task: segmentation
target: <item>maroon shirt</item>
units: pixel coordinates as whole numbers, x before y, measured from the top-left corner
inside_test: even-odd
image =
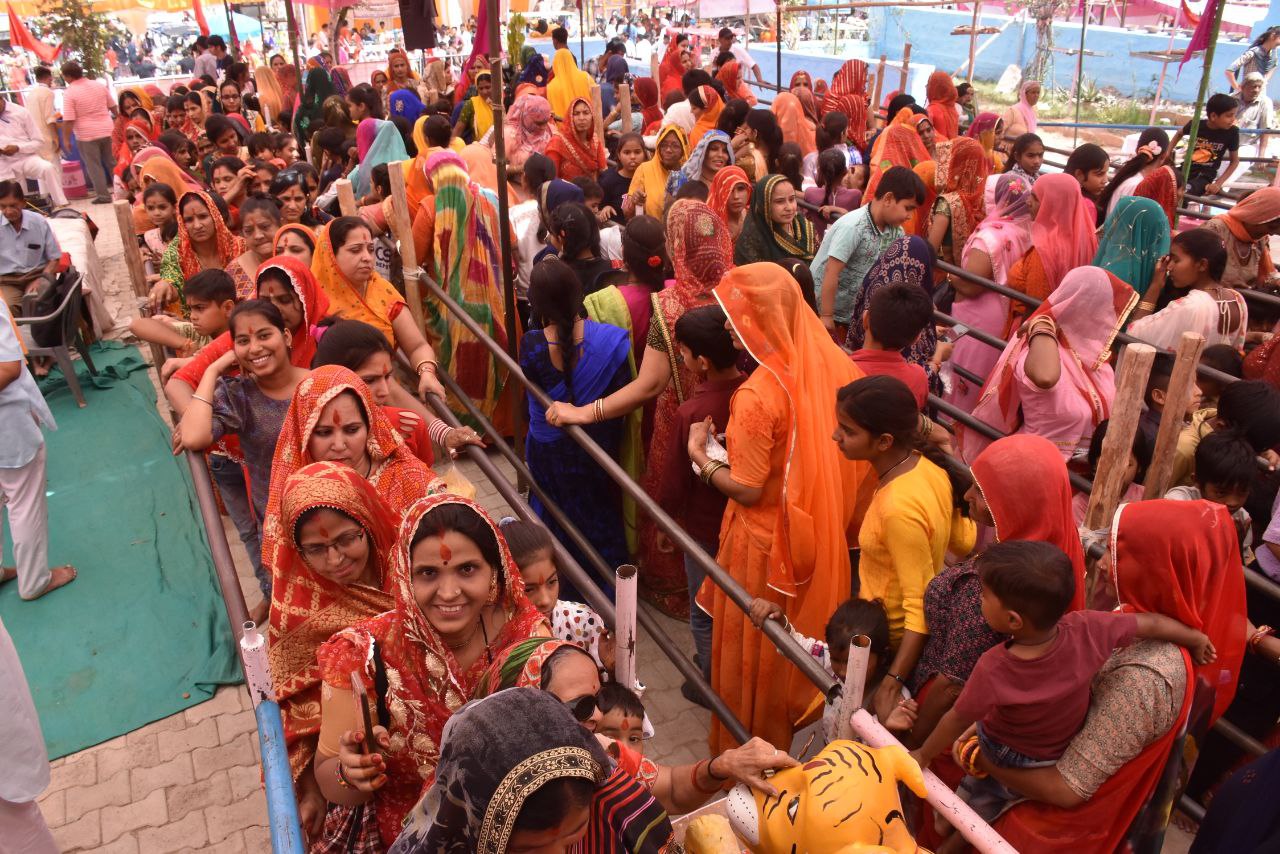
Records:
[[[669,432],[667,447],[660,449],[658,458],[667,462],[659,482],[659,493],[656,497],[661,507],[674,517],[689,534],[701,544],[715,546],[718,542],[721,523],[727,503],[727,497],[713,487],[708,486],[694,473],[687,452],[689,426],[711,416],[717,434],[723,434],[729,421],[731,396],[746,379],[745,374],[730,380],[707,380],[698,385],[690,396],[677,410],[673,429]]]
[[[923,368],[916,364],[907,362],[899,351],[873,350],[863,348],[853,352],[850,356],[853,362],[869,376],[876,375],[886,375],[894,377],[905,383],[916,399],[919,408],[924,409],[929,389],[927,375]]]
[[[1111,612],[1077,611],[1064,615],[1058,624],[1058,634],[1044,655],[1031,661],[1011,656],[1008,642],[992,647],[979,659],[953,708],[963,718],[982,721],[985,734],[992,739],[1034,759],[1051,760],[1059,758],[1084,722],[1088,710],[1092,679],[1117,647],[1128,646],[1136,636],[1137,624],[1135,615]]]

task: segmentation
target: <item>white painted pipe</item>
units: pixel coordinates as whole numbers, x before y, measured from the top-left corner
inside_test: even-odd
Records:
[[[615,678],[618,683],[634,691],[637,687],[635,654],[636,656],[637,615],[636,617],[638,573],[636,566],[627,564],[618,568],[616,572],[615,624],[614,628],[616,653]]]
[[[923,768],[928,803],[954,827],[980,854],[1017,854],[1016,850],[968,806],[965,802],[931,771]],[[896,738],[863,709],[858,709],[851,717],[852,729],[860,740],[873,747],[883,747],[891,744],[900,745]]]
[[[839,703],[839,725],[836,737],[845,740],[851,740],[855,737],[851,721],[854,712],[862,707],[870,649],[870,638],[865,635],[856,635],[851,640],[849,647],[846,674]]]

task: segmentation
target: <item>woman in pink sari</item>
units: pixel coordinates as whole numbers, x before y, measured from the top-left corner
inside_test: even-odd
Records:
[[[1112,341],[1139,298],[1132,288],[1103,269],[1086,265],[1070,271],[1051,295],[1011,338],[982,390],[972,415],[1005,434],[1023,433],[1041,436],[1053,442],[1065,460],[1079,449],[1086,449],[1098,423],[1108,418],[1115,393],[1114,374],[1108,362]],[[992,441],[965,427],[958,434],[963,458],[970,463]]]
[[[1095,229],[1096,209],[1091,201],[1083,196],[1079,182],[1069,175],[1059,173],[1039,176],[1032,189],[1034,222],[1031,227],[1031,245],[1024,256],[1009,271],[1008,286],[1042,302],[1057,288],[1069,271],[1091,263],[1099,244]],[[1008,331],[1012,334],[1029,310],[1027,303],[1015,302],[1011,305],[1011,313]]]
[[[965,270],[1004,285],[1013,264],[1024,255],[1031,242],[1030,185],[1022,176],[1010,173],[999,176],[987,215],[972,233],[963,247],[961,262]],[[965,325],[995,336],[1003,336],[1009,308],[1009,298],[955,276],[951,281],[956,293],[952,314]],[[977,385],[958,373],[954,374],[945,399],[969,412],[977,402],[982,385],[999,358],[998,350],[969,336],[964,336],[955,342],[949,362],[981,378]]]

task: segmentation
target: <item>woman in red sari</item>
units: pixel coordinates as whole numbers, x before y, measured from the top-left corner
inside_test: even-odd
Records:
[[[1158,642],[1142,642],[1115,653],[1096,679],[1086,724],[1054,766],[1032,769],[1000,769],[980,759],[978,766],[1029,799],[1013,807],[996,822],[995,829],[1018,850],[1040,852],[1154,850],[1172,806],[1182,762],[1196,753],[1195,739],[1203,735],[1234,698],[1248,630],[1243,573],[1235,529],[1224,506],[1206,501],[1153,500],[1122,505],[1113,522],[1112,571],[1118,600],[1126,611],[1163,614],[1206,633],[1218,654],[1212,664],[1194,665],[1186,651]]]
[[[674,324],[689,309],[712,302],[712,290],[732,266],[732,246],[725,225],[704,202],[684,198],[672,204],[666,222],[667,250],[674,268],[675,284],[651,296],[653,308],[646,345],[636,380],[602,400],[603,420],[619,417],[656,398],[649,456],[641,483],[650,494],[659,494],[658,478],[668,467],[665,459],[656,458],[652,450],[672,446],[669,435],[675,420],[675,411],[692,391],[696,380],[684,367],[674,341]],[[647,597],[667,613],[683,619],[688,613],[688,592],[682,554],[667,544],[647,514],[639,518],[640,582]],[[556,426],[593,423],[596,419],[592,406],[575,407],[557,402],[547,410],[547,421]]]
[[[840,112],[844,113],[848,119],[847,136],[860,150],[864,148],[867,128],[868,98],[867,88],[868,76],[867,64],[863,61],[854,59],[846,61],[835,74],[826,95],[822,99],[821,113]]]
[[[1157,202],[1164,211],[1169,220],[1171,229],[1175,226],[1176,210],[1179,195],[1177,178],[1172,168],[1166,165],[1154,170],[1139,182],[1134,191],[1134,195],[1151,199]]]
[[[722,65],[716,77],[724,84],[728,99],[738,98],[746,101],[748,105],[754,107],[758,102],[756,97],[745,82],[740,64],[737,60],[732,60]]]
[[[947,140],[959,136],[959,117],[955,107],[958,96],[957,88],[949,73],[938,69],[930,75],[926,84],[927,114],[936,131],[939,141]]]
[[[673,36],[664,53],[658,72],[658,82],[662,98],[666,96],[668,92],[682,90],[682,75],[688,70],[684,56],[688,51],[689,38],[687,34],[678,33]]]
[[[334,633],[394,608],[389,569],[397,529],[392,513],[373,486],[348,466],[326,462],[308,465],[289,476],[284,484],[280,523],[287,540],[280,544],[272,567],[272,603],[267,639],[269,660],[304,827],[310,839],[317,838],[326,804],[313,777],[312,765],[320,728],[321,676],[315,653]]]
[[[403,818],[419,799],[426,781],[432,779],[446,720],[474,693],[480,675],[513,644],[537,635],[550,635],[545,619],[525,597],[521,577],[499,528],[479,505],[454,495],[438,495],[412,503],[402,520],[391,564],[394,609],[340,631],[319,649],[318,658],[324,684],[315,775],[322,792],[332,804],[355,807],[373,803],[382,847],[388,849],[400,833]],[[358,672],[372,697],[376,685],[385,677],[386,691],[378,695],[375,730],[362,745],[360,713],[350,676]]]
[[[571,102],[568,116],[564,117],[547,147],[545,154],[555,163],[558,178],[568,181],[583,176],[595,179],[607,167],[605,146],[597,137],[590,102],[580,98]]]

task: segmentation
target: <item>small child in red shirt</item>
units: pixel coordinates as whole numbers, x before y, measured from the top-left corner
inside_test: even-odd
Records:
[[[677,409],[674,425],[668,433],[668,447],[664,448],[667,469],[663,474],[656,499],[706,551],[715,554],[727,498],[715,488],[703,483],[693,470],[686,451],[690,427],[709,418],[721,429],[729,422],[730,398],[746,378],[737,368],[738,352],[727,329],[725,313],[717,304],[688,310],[675,324],[674,336],[684,367],[701,378],[689,398]],[[705,676],[710,677],[712,620],[695,604],[690,605],[690,627],[695,642],[696,658]],[[691,603],[705,579],[705,572],[686,556],[685,565]],[[685,697],[701,704],[701,693],[682,688]]]
[[[951,710],[945,714],[919,750],[913,753],[922,768],[975,724],[983,756],[1000,767],[1035,767],[1054,764],[1083,724],[1089,707],[1091,681],[1115,648],[1129,645],[1136,637],[1164,640],[1188,647],[1197,663],[1210,663],[1216,656],[1208,636],[1164,615],[1087,611],[1066,612],[1075,590],[1072,563],[1060,549],[1045,542],[1013,540],[992,545],[977,560],[982,586],[982,613],[991,628],[1012,638],[982,655]],[[1014,795],[992,778],[978,780],[968,776],[960,790],[978,814],[991,821]]]
[[[912,392],[919,408],[924,409],[929,389],[927,374],[921,366],[906,361],[900,351],[912,345],[932,320],[934,306],[929,296],[922,288],[900,282],[883,287],[873,295],[862,319],[865,336],[863,348],[853,352],[850,358],[868,375],[889,375],[901,380]]]

